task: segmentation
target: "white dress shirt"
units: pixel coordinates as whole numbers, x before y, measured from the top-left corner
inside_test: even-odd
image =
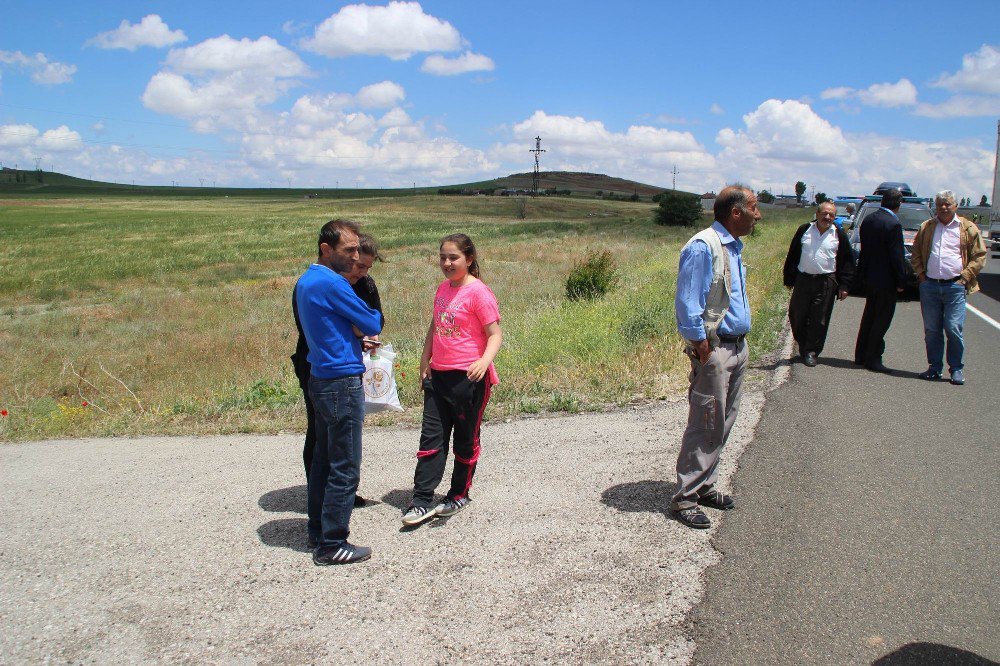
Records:
[[[801,255],[798,267],[799,272],[815,275],[834,273],[836,269],[836,257],[839,245],[839,241],[835,225],[831,224],[827,230],[821,234],[816,223],[814,221],[803,235],[802,240]]]
[[[960,224],[956,215],[950,224],[945,225],[936,220],[930,249],[930,253],[927,263],[927,276],[936,279],[951,279],[960,275],[963,269],[960,242]]]

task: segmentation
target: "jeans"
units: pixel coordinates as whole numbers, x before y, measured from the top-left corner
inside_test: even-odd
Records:
[[[963,332],[966,313],[966,297],[965,286],[957,282],[951,283],[939,283],[924,279],[919,288],[922,318],[924,323],[924,332],[926,352],[929,369],[939,373],[943,370],[942,356],[945,350],[945,337],[947,337],[947,360],[950,372],[963,369],[963,357],[964,349]]]
[[[308,535],[318,543],[317,553],[321,554],[338,548],[347,540],[356,491],[359,483],[362,447],[362,429],[364,414],[364,395],[360,376],[350,376],[333,379],[322,379],[312,376],[309,381],[309,393],[316,415],[316,442],[308,482]]]

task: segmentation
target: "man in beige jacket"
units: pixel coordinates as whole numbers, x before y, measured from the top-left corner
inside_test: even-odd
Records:
[[[957,205],[953,191],[945,190],[935,196],[936,216],[923,223],[913,242],[911,261],[919,281],[921,309],[925,332],[925,341],[928,369],[919,375],[921,379],[936,381],[942,378],[943,365],[942,361],[947,337],[947,357],[951,384],[964,385],[963,359],[964,347],[963,333],[967,295],[978,291],[977,276],[985,264],[986,248],[978,227],[970,221],[956,215]]]

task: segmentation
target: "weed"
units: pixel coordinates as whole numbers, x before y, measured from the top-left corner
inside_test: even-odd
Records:
[[[617,270],[617,265],[610,251],[606,250],[599,252],[590,252],[584,261],[575,265],[566,280],[566,297],[570,300],[592,300],[603,296],[616,286],[619,280]]]

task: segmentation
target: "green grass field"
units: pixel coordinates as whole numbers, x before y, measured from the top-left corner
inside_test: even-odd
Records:
[[[650,204],[568,199],[529,200],[526,219],[517,219],[515,200],[495,197],[423,196],[330,200],[161,197],[65,198],[11,197],[0,201],[0,340],[6,370],[0,377],[0,440],[13,441],[38,438],[168,433],[272,432],[304,429],[304,407],[288,358],[296,344],[289,299],[295,279],[315,257],[318,227],[333,216],[351,217],[379,239],[390,261],[373,269],[389,322],[382,336],[400,352],[398,380],[406,414],[376,417],[375,423],[420,420],[417,364],[435,287],[442,278],[436,263],[437,240],[449,232],[466,231],[478,244],[485,278],[499,298],[506,342],[496,362],[501,378],[486,416],[492,418],[543,411],[574,411],[663,397],[683,388],[688,367],[674,326],[673,301],[678,251],[694,230],[655,227]],[[766,213],[746,252],[754,317],[753,348],[756,355],[774,346],[785,314],[786,292],[781,286],[780,267],[795,225],[809,218],[809,210]],[[608,249],[615,255],[622,279],[614,293],[594,302],[568,302],[564,296],[565,277],[589,251]]]

